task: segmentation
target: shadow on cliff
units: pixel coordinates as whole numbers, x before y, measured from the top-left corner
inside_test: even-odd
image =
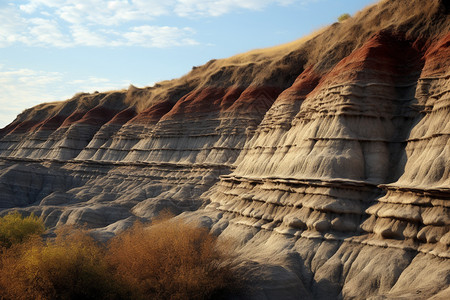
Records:
[[[387,183],[395,182],[400,178],[404,171],[407,159],[406,146],[411,131],[420,121],[425,116],[421,111],[422,109],[417,98],[417,92],[418,82],[425,62],[423,56],[424,54],[420,48],[424,42],[403,40],[403,38],[399,37],[391,40],[387,43],[389,54],[397,64],[392,67],[394,72],[392,79],[395,88],[393,95],[395,98],[394,102],[392,122],[394,126],[394,134],[392,137],[392,141],[389,145],[390,159],[389,161]]]

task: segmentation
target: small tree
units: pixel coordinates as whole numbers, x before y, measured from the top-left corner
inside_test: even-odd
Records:
[[[32,213],[31,216],[23,217],[19,212],[15,211],[11,212],[5,216],[0,218],[0,248],[3,247],[9,248],[14,244],[20,243],[22,242],[31,236],[38,235],[42,234],[45,230],[45,228],[43,220]]]
[[[144,297],[150,299],[215,299],[223,297],[229,293],[238,292],[240,281],[232,268],[230,252],[227,253],[226,244],[220,245],[216,237],[210,234],[207,230],[190,225],[181,220],[171,219],[164,219],[155,221],[149,228],[138,223],[128,230],[112,240],[109,246],[108,260],[119,280],[127,284],[135,294],[130,298],[137,299]]]
[[[22,243],[14,244],[0,256],[0,299],[87,299],[126,299],[126,287],[123,287],[124,291],[122,296],[122,285],[114,280],[108,269],[108,265],[104,259],[105,253],[104,248],[95,241],[83,231],[68,227],[57,232],[56,238],[44,241],[40,238],[30,238]]]
[[[341,22],[342,22],[350,18],[351,17],[350,14],[346,13],[343,14],[338,17],[338,21]]]

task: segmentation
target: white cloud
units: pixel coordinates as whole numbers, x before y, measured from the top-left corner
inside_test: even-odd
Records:
[[[70,44],[70,40],[63,34],[57,22],[53,20],[46,19],[40,18],[33,18],[28,21],[29,27],[28,34],[23,37],[24,41],[29,45],[33,45],[44,46],[48,45],[58,47],[66,47]]]
[[[193,37],[195,33],[193,29],[165,26],[134,26],[130,28],[113,26],[116,22],[142,17],[143,13],[136,10],[120,10],[128,1],[112,1],[108,3],[110,9],[115,11],[109,15],[102,15],[100,7],[103,1],[66,1],[70,6],[56,6],[57,1],[47,0],[33,0],[26,5],[22,5],[16,10],[11,6],[0,10],[0,19],[4,22],[0,23],[0,47],[5,47],[19,43],[29,46],[65,48],[79,46],[93,46],[97,47],[110,46],[114,47],[121,46],[163,47],[182,46],[189,46],[198,44]],[[35,12],[42,6],[55,9],[61,18],[47,17],[48,11],[44,11],[37,18]],[[136,7],[143,7],[150,5],[151,1],[136,1]],[[153,15],[162,13],[161,9],[157,7]],[[103,26],[91,24],[95,22],[101,22]],[[31,16],[25,15],[33,12]]]
[[[54,10],[56,16],[72,24],[86,23],[87,22],[109,26],[118,24],[123,22],[141,20],[149,20],[159,16],[169,15],[174,13],[183,16],[203,15],[216,16],[224,14],[237,9],[245,9],[256,10],[261,9],[271,4],[286,5],[301,1],[302,2],[315,1],[317,0],[207,0],[167,0],[163,1],[157,0],[28,0],[27,3],[19,6],[20,10],[27,13],[33,13],[40,9],[46,8],[50,8]]]
[[[37,71],[25,68],[19,69],[5,69],[3,65],[0,68],[0,83],[10,86],[10,85],[14,85],[17,81],[27,86],[32,87],[54,82],[61,81],[62,79],[62,74],[58,72],[49,72]]]
[[[46,46],[65,47],[69,46],[70,40],[63,32],[62,29],[56,20],[40,18],[24,18],[17,11],[10,7],[4,9],[0,9],[0,18],[2,22],[0,25],[0,47],[6,47],[17,43],[21,43],[30,46]]]
[[[162,48],[171,46],[192,45],[196,45],[198,42],[188,37],[195,32],[194,30],[188,27],[184,28],[170,27],[166,26],[162,27],[152,26],[145,26],[140,26],[132,28],[132,30],[124,35],[127,40],[127,44],[131,44],[139,46],[150,47],[155,47]]]
[[[21,10],[27,13],[33,13],[41,9],[50,9],[54,11],[54,16],[67,22],[73,24],[97,24],[107,26],[117,25],[124,22],[142,20],[149,20],[155,17],[169,14],[171,1],[147,0],[133,0],[129,1],[125,0],[55,0],[29,0],[27,4],[18,6]]]
[[[74,45],[93,46],[103,46],[108,45],[108,42],[106,38],[100,34],[95,32],[90,31],[89,29],[81,25],[74,25],[70,27]]]
[[[185,17],[193,16],[198,15],[215,16],[219,16],[228,13],[233,10],[240,9],[259,10],[264,8],[271,4],[275,4],[286,5],[291,4],[297,0],[248,0],[244,1],[240,0],[218,0],[214,1],[208,0],[177,0],[173,10],[179,15]]]
[[[147,26],[149,25],[131,27],[124,31],[116,30],[105,28],[93,28],[75,23],[67,28],[62,28],[56,21],[42,18],[22,19],[14,15],[9,18],[3,18],[0,12],[0,19],[7,20],[6,24],[0,24],[0,47],[5,47],[19,43],[29,46],[65,48],[79,46],[93,46],[97,47],[110,46],[114,47],[121,46],[129,46],[156,47],[160,48],[178,46],[190,46],[198,44],[193,37],[196,32],[192,29],[187,27],[183,28],[164,26]]]
[[[37,6],[31,3],[25,5],[21,5],[20,4],[19,9],[25,12],[26,13],[30,14],[32,13],[36,10]]]
[[[67,99],[76,93],[82,91],[86,92],[103,91],[126,88],[130,83],[125,80],[115,82],[105,78],[91,77],[80,79],[69,79],[67,74],[57,72],[39,71],[26,68],[18,69],[10,69],[0,64],[0,86],[2,86],[2,93],[0,93],[0,105],[2,108],[0,111],[0,129],[13,121],[17,115],[24,110],[40,103]]]
[[[0,104],[2,108],[0,111],[0,128],[4,127],[15,119],[16,115],[25,109],[31,106],[44,101],[52,101],[58,99],[51,93],[53,92],[46,89],[46,88],[56,83],[60,83],[62,80],[62,74],[55,72],[45,72],[28,69],[6,69],[3,65],[0,69],[0,84],[2,87],[2,93],[0,93]]]
[[[0,18],[2,21],[0,24],[0,47],[4,47],[12,44],[20,42],[24,42],[22,35],[20,33],[27,30],[25,23],[17,11],[10,7],[0,8]]]
[[[62,48],[80,46],[132,46],[155,47],[189,46],[199,44],[194,38],[195,32],[190,28],[182,28],[174,26],[148,25],[148,21],[155,23],[158,17],[174,15],[181,17],[219,16],[237,10],[259,10],[271,5],[288,5],[295,2],[316,1],[316,0],[173,0],[162,1],[158,0],[28,0],[18,4],[11,3],[0,8],[0,47],[5,47],[19,43],[31,46]]]

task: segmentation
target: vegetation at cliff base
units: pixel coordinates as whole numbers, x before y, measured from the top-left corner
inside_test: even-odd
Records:
[[[108,250],[107,260],[119,280],[132,288],[133,293],[132,298],[139,298],[143,295],[152,299],[214,299],[237,286],[237,280],[229,262],[229,255],[218,242],[216,237],[212,235],[205,229],[196,227],[186,224],[181,220],[169,220],[157,223],[147,228],[141,224],[137,224],[131,229],[112,240]]]
[[[15,211],[8,214],[0,218],[0,248],[8,248],[15,244],[20,243],[29,238],[36,235],[40,235],[44,232],[45,228],[43,220],[32,214],[24,218],[19,212]]]
[[[81,231],[74,231],[69,234],[60,232],[54,241],[45,242],[40,238],[31,239],[21,244],[14,245],[2,255],[0,265],[0,299],[109,299],[120,298],[120,286],[114,279],[108,271],[108,266],[104,259],[104,249],[91,238]]]
[[[35,234],[26,239],[15,239],[8,248],[4,247],[0,255],[0,299],[206,299],[219,298],[237,290],[239,281],[231,262],[231,255],[219,241],[205,229],[189,225],[181,220],[166,219],[155,222],[150,226],[138,223],[106,244],[95,241],[86,231],[69,227],[56,231],[56,238],[45,240]],[[13,218],[19,223],[25,219],[15,213]]]

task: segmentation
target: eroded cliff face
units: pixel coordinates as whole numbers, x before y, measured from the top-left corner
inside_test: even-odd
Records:
[[[270,49],[258,50],[196,67],[184,77],[142,89],[131,86],[128,90],[91,94],[78,94],[68,101],[43,104],[25,111],[11,124],[0,131],[0,214],[16,209],[41,215],[49,227],[70,224],[88,225],[99,238],[107,238],[138,220],[150,220],[165,208],[193,222],[209,227],[215,234],[234,239],[241,264],[253,281],[254,289],[251,296],[255,298],[371,298],[381,299],[400,297],[445,299],[450,297],[450,141],[450,21],[448,3],[436,1],[382,1],[340,24],[335,24],[299,41]]]

